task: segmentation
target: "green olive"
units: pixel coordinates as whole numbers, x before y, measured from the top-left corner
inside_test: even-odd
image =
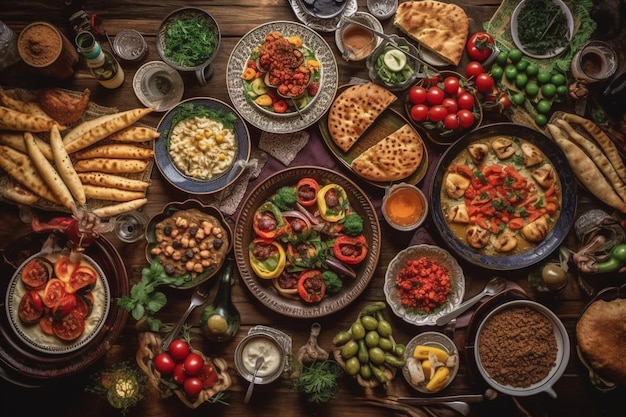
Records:
[[[351,329],[352,336],[355,340],[359,340],[365,337],[366,332],[364,327],[362,323],[360,321],[356,321],[352,324]]]
[[[548,287],[553,289],[557,289],[561,287],[566,284],[567,280],[567,273],[558,265],[554,263],[549,263],[544,265],[541,271],[541,277],[544,282]]]
[[[371,367],[367,364],[363,364],[365,365],[361,365],[359,372],[362,378],[367,380],[371,378],[372,376],[372,371]]]
[[[378,332],[381,337],[389,337],[392,333],[392,327],[390,323],[386,320],[382,319],[383,320],[379,320],[378,324],[377,329]]]
[[[378,345],[382,350],[387,351],[392,351],[394,347],[393,341],[390,339],[386,337],[380,337],[379,340]]]
[[[353,376],[359,373],[361,366],[359,361],[357,357],[350,357],[345,363],[345,367],[346,371],[349,375]]]
[[[365,337],[365,342],[367,346],[371,348],[372,347],[378,346],[380,338],[380,336],[377,331],[373,330],[369,331],[368,331]]]
[[[373,347],[369,349],[369,354],[370,362],[375,365],[380,365],[384,363],[385,361],[385,356],[384,352],[381,348],[377,347]]]
[[[369,331],[370,330],[376,330],[378,326],[378,321],[375,317],[367,315],[366,315],[360,318],[360,320],[364,328]]]
[[[343,359],[349,359],[353,357],[357,354],[359,348],[358,343],[354,340],[350,340],[342,347],[341,351],[341,355]]]

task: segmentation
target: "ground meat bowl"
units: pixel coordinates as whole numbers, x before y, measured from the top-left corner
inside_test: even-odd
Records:
[[[525,300],[516,300],[500,305],[487,315],[478,328],[474,348],[474,354],[478,369],[485,381],[495,389],[505,394],[517,396],[533,395],[539,392],[545,392],[553,397],[557,397],[552,386],[565,370],[570,354],[569,338],[563,324],[549,309],[533,301]]]

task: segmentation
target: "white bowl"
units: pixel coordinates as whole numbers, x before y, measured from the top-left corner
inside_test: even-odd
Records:
[[[529,300],[513,300],[500,305],[487,314],[480,324],[476,333],[474,344],[474,358],[479,372],[483,379],[494,389],[501,393],[513,396],[528,396],[543,392],[554,398],[557,396],[552,387],[563,374],[567,366],[570,355],[570,343],[568,334],[563,324],[553,312],[542,304]],[[526,387],[515,387],[511,385],[505,385],[493,379],[487,372],[484,367],[480,352],[480,340],[482,331],[486,323],[497,314],[505,310],[517,307],[529,307],[544,315],[552,323],[557,347],[555,364],[545,377],[541,380]],[[502,341],[503,355],[507,355],[505,341]]]
[[[564,52],[568,46],[574,34],[574,22],[572,14],[570,10],[564,2],[560,0],[550,0],[563,11],[567,19],[568,31],[567,41],[565,45],[554,49],[543,54],[537,54],[532,52],[525,48],[525,47],[520,40],[518,34],[518,17],[521,10],[524,6],[526,0],[522,0],[514,10],[511,16],[511,35],[516,46],[520,50],[527,56],[538,59],[545,59],[557,56]]]
[[[386,297],[387,303],[395,314],[407,322],[416,325],[436,325],[436,319],[441,316],[455,309],[463,300],[465,289],[465,283],[463,271],[454,257],[444,249],[431,245],[421,244],[408,247],[396,255],[389,264],[385,276],[385,280],[383,289]],[[451,283],[451,288],[447,302],[434,312],[429,314],[422,313],[415,311],[407,310],[400,301],[397,288],[396,278],[408,260],[414,260],[424,257],[436,260],[438,264],[445,266],[449,272]]]

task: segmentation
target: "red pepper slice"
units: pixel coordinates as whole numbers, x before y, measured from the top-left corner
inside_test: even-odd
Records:
[[[317,270],[308,270],[301,273],[297,284],[298,293],[305,302],[312,303],[318,302],[322,300],[326,291],[326,286],[321,271]]]
[[[306,177],[299,180],[296,186],[298,201],[300,204],[306,207],[309,207],[316,204],[316,196],[320,188],[319,183],[314,178]]]
[[[279,209],[272,202],[265,202],[255,211],[253,219],[253,229],[258,237],[268,240],[273,240],[290,231],[290,225],[286,222]],[[266,218],[271,219],[276,224],[267,223],[273,227],[265,225]]]
[[[365,236],[363,235],[354,236],[340,235],[335,240],[333,247],[333,252],[336,258],[345,263],[350,264],[357,264],[364,260],[367,254],[367,242]]]

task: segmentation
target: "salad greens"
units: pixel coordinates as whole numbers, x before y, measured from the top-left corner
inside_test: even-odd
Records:
[[[164,44],[164,52],[165,56],[178,65],[184,67],[194,67],[201,64],[211,57],[215,51],[218,43],[218,38],[215,31],[207,20],[203,14],[189,17],[175,19],[167,29]]]
[[[517,30],[519,39],[526,49],[537,54],[544,54],[552,50],[567,44],[569,31],[566,16],[561,8],[551,1],[541,0],[526,0],[519,12],[517,20]]]
[[[376,59],[374,66],[374,68],[378,76],[383,82],[396,85],[401,84],[408,80],[414,74],[414,69],[409,64],[408,59],[400,71],[393,71],[385,62],[385,56],[388,52],[397,49],[390,46],[386,46]],[[398,48],[408,52],[409,50],[408,46],[402,45]]]

